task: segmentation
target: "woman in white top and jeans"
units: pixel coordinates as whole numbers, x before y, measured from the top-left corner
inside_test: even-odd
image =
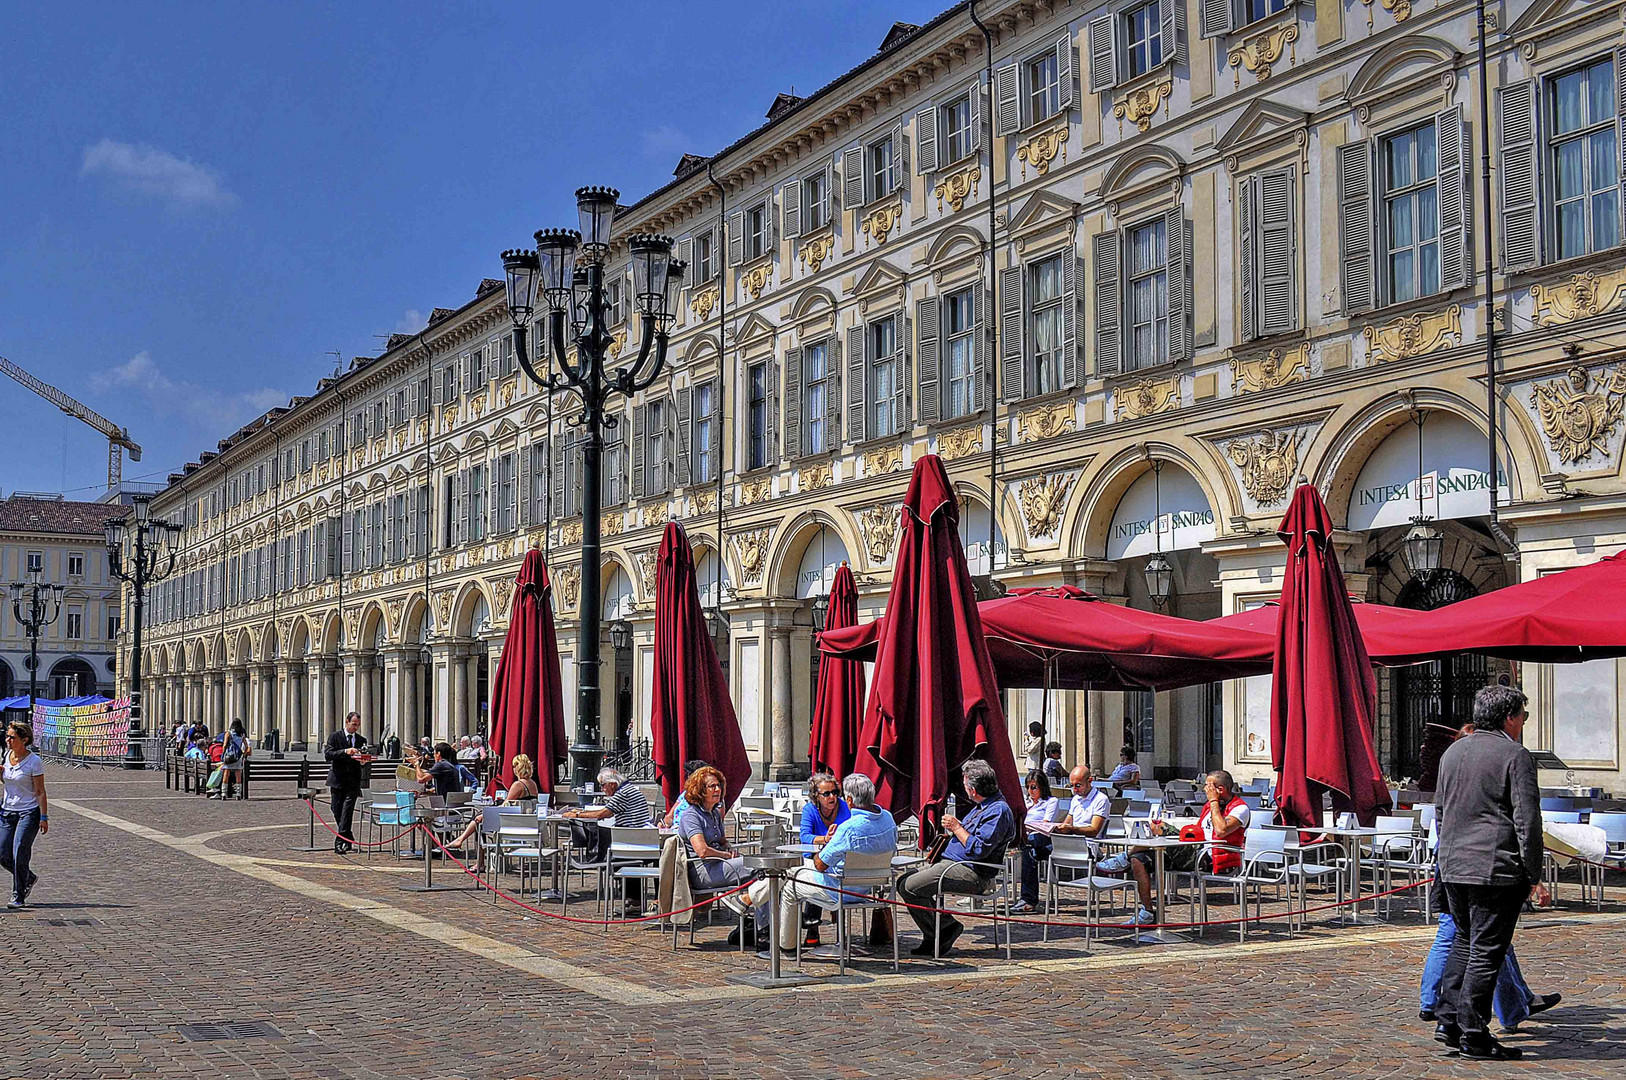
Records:
[[[47,804],[43,762],[31,749],[33,733],[29,725],[19,720],[7,724],[3,762],[4,799],[0,812],[0,866],[13,874],[13,892],[8,907],[14,909],[23,907],[37,879],[30,869],[32,845],[37,834],[48,832]]]

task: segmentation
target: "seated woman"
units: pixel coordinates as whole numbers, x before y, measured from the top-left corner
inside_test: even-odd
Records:
[[[725,780],[720,770],[707,766],[693,772],[686,782],[684,794],[689,804],[678,820],[678,832],[690,849],[689,872],[691,887],[697,890],[715,891],[741,884],[746,878],[743,858],[727,847],[723,808]]]
[[[799,842],[804,845],[823,846],[839,825],[851,817],[851,809],[841,797],[841,787],[831,773],[820,772],[809,779],[807,787],[809,798],[802,811]]]
[[[1037,909],[1039,900],[1039,866],[1049,859],[1052,849],[1050,837],[1044,830],[1052,819],[1058,803],[1045,773],[1040,770],[1029,770],[1025,782],[1027,804],[1023,832],[1020,900],[1010,909],[1016,913],[1029,913]]]
[[[514,780],[507,790],[506,798],[501,805],[512,806],[537,797],[539,789],[534,779],[534,765],[528,755],[518,753],[512,760]],[[460,848],[467,843],[479,827],[480,817],[471,820],[463,832],[451,842],[449,846]]]
[[[1119,764],[1108,777],[1108,781],[1121,791],[1138,787],[1141,782],[1141,771],[1136,761],[1136,752],[1133,746],[1127,744],[1121,748]]]

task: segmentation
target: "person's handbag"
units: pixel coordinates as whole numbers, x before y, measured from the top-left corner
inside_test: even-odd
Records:
[[[238,764],[242,758],[241,740],[235,735],[229,738],[224,748],[221,760],[221,765],[230,766]]]
[[[209,790],[215,790],[219,789],[222,783],[224,770],[223,766],[216,766],[211,773],[207,781],[206,786]]]

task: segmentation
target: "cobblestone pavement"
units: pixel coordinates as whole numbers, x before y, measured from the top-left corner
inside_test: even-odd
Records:
[[[1245,946],[1223,927],[1194,944],[1136,948],[1121,937],[1084,945],[1076,931],[1043,945],[1036,928],[1018,927],[1012,963],[982,926],[967,934],[951,962],[862,963],[851,977],[805,990],[766,992],[727,983],[727,976],[766,966],[725,947],[722,926],[702,930],[695,950],[651,929],[568,926],[492,902],[489,892],[410,893],[421,864],[291,851],[307,841],[305,806],[285,797],[223,804],[167,791],[157,775],[51,770],[52,833],[35,848],[41,883],[27,912],[2,912],[10,952],[0,1002],[17,1032],[0,1052],[0,1074],[21,1077],[584,1077],[1182,1077],[1222,1073],[1247,1077],[1467,1076],[1489,1071],[1563,1077],[1619,1076],[1626,1059],[1626,907],[1618,880],[1602,913],[1579,909],[1569,884],[1564,908],[1520,927],[1519,958],[1538,991],[1562,990],[1565,1002],[1511,1039],[1528,1052],[1520,1065],[1487,1065],[1445,1056],[1416,1018],[1415,978],[1433,931],[1408,914],[1374,926],[1251,933]],[[270,1036],[192,1040],[182,1026],[230,1021],[271,1024]],[[591,916],[593,903],[583,894],[571,914]]]

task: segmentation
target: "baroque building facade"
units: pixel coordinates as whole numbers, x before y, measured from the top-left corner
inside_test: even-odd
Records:
[[[896,515],[912,460],[936,452],[959,487],[961,527],[973,572],[1009,586],[1072,583],[1119,602],[1151,607],[1143,567],[1157,553],[1173,563],[1168,612],[1210,619],[1272,600],[1285,558],[1274,531],[1297,476],[1316,482],[1343,528],[1336,538],[1352,590],[1367,599],[1426,608],[1587,561],[1626,544],[1626,486],[1621,482],[1626,256],[1622,233],[1626,2],[1514,0],[1489,5],[1489,119],[1481,111],[1474,4],[1463,0],[993,0],[949,10],[922,27],[897,26],[872,58],[804,99],[781,95],[762,126],[710,158],[685,157],[671,183],[618,213],[617,233],[667,232],[690,265],[665,376],[625,410],[608,436],[603,565],[582,568],[578,444],[563,400],[551,404],[516,370],[499,283],[255,422],[173,477],[154,510],[186,518],[184,571],[162,588],[146,662],[150,715],[241,716],[294,742],[333,728],[342,709],[359,707],[371,733],[457,735],[480,726],[522,551],[544,547],[552,566],[569,714],[574,710],[574,617],[583,572],[602,576],[605,618],[631,623],[631,650],[604,648],[606,703],[643,735],[651,673],[655,551],[668,518],[688,526],[747,741],[766,775],[791,776],[804,766],[814,677],[813,604],[843,560],[852,565],[869,615],[885,602]],[[1467,658],[1381,673],[1379,752],[1391,776],[1414,776],[1424,723],[1461,723],[1474,688],[1507,673],[1533,694],[1529,742],[1555,750],[1581,782],[1618,783],[1624,736],[1620,665],[1519,666]],[[1069,759],[1108,765],[1126,740],[1157,770],[1268,772],[1268,677],[1157,694],[1011,692],[1012,731],[1041,718]],[[1444,532],[1443,571],[1419,583],[1404,568],[1399,541],[1419,513]],[[1488,397],[1485,304],[1478,284],[1486,222],[1494,229],[1498,377]],[[1488,122],[1495,182],[1488,207],[1475,163]]]

